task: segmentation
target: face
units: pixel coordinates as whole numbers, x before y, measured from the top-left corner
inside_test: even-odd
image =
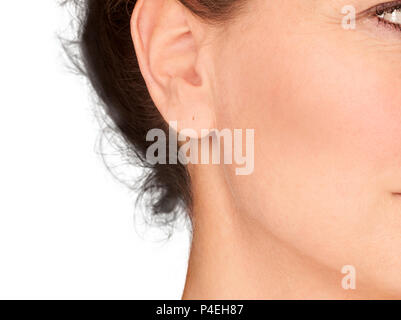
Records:
[[[224,42],[216,36],[215,55],[217,106],[216,124],[220,128],[255,128],[255,170],[251,176],[236,176],[234,168],[228,168],[228,177],[239,209],[279,239],[331,269],[340,272],[343,265],[352,265],[356,268],[359,284],[396,293],[401,293],[401,175],[401,28],[380,20],[374,9],[358,14],[379,4],[381,0],[287,0],[275,1],[253,0],[248,2],[245,12],[225,29]],[[356,29],[346,30],[341,24],[343,19],[342,8],[347,5],[355,7],[357,15]]]

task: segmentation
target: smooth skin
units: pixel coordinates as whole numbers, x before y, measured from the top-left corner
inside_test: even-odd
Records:
[[[343,17],[341,10],[345,5],[353,5],[358,13],[382,2],[378,0],[249,0],[235,19],[223,24],[215,25],[201,21],[175,0],[139,0],[132,16],[132,35],[142,72],[153,99],[166,121],[178,121],[179,128],[208,129],[238,128],[255,130],[255,171],[250,176],[236,176],[235,165],[190,165],[194,197],[194,232],[184,299],[336,299],[401,298],[401,134],[401,31],[381,25],[371,16],[358,18],[355,30],[345,30],[341,24]],[[344,290],[341,285],[343,265],[353,265],[357,273],[356,290]]]

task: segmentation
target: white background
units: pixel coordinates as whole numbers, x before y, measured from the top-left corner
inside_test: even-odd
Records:
[[[170,240],[161,242],[162,234],[147,236],[142,231],[139,235],[134,224],[135,209],[134,205],[135,195],[120,184],[109,174],[95,148],[99,133],[99,125],[94,115],[89,92],[85,81],[67,71],[57,35],[68,26],[69,16],[65,9],[59,7],[56,0],[21,1],[2,1],[0,13],[0,91],[0,299],[179,299],[184,284],[189,243],[188,231],[177,230]]]

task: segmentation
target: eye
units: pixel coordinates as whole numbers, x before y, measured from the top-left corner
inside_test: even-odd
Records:
[[[395,9],[387,10],[378,10],[376,13],[377,17],[384,22],[393,24],[401,26],[401,8],[393,8]]]
[[[401,31],[401,1],[393,1],[385,3],[375,6],[368,11],[373,12],[373,14],[380,24]]]

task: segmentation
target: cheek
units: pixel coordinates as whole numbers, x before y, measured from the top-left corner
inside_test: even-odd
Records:
[[[393,77],[382,70],[378,70],[356,57],[345,58],[347,53],[323,52],[308,52],[304,49],[305,58],[289,57],[291,66],[286,74],[276,70],[275,77],[280,78],[281,86],[273,89],[269,95],[264,94],[264,113],[269,122],[256,124],[265,137],[279,143],[281,147],[297,153],[304,150],[302,157],[310,162],[326,160],[321,165],[336,166],[340,169],[348,168],[354,164],[366,174],[372,170],[384,170],[389,165],[400,164],[401,137],[400,116],[401,96]],[[380,172],[370,172],[375,175]]]
[[[363,47],[358,50],[350,48],[338,49],[337,42],[318,42],[314,43],[297,40],[306,46],[294,45],[295,41],[281,41],[276,39],[274,48],[267,44],[266,47],[248,45],[249,51],[242,55],[237,56],[225,82],[226,86],[226,103],[218,117],[218,122],[223,127],[252,128],[256,130],[256,155],[260,162],[259,167],[271,171],[284,161],[306,171],[332,173],[341,181],[341,177],[349,183],[353,178],[357,184],[362,179],[376,179],[376,183],[388,183],[388,188],[398,182],[401,191],[401,171],[396,182],[396,177],[389,180],[388,172],[400,171],[401,155],[401,63],[382,62],[383,55],[378,52],[369,52],[363,56],[354,52],[363,52]],[[384,187],[376,184],[371,187]],[[268,169],[266,163],[271,165]]]
[[[352,54],[352,50],[338,49],[337,43],[307,43],[302,47],[289,42],[279,42],[275,49],[268,45],[264,48],[247,46],[250,50],[231,61],[226,56],[226,63],[232,64],[227,79],[220,78],[226,89],[224,110],[217,117],[222,127],[255,129],[255,173],[248,177],[236,177],[232,173],[231,180],[238,204],[245,212],[249,212],[273,233],[312,256],[325,257],[325,263],[338,268],[353,261],[361,266],[368,256],[373,262],[378,249],[385,253],[381,258],[381,262],[401,266],[401,261],[393,261],[392,248],[401,246],[398,235],[401,230],[401,218],[398,207],[391,206],[390,196],[395,187],[401,190],[401,99],[400,86],[401,63],[398,69],[390,66],[388,62],[380,62],[381,57],[378,52],[363,56]]]

